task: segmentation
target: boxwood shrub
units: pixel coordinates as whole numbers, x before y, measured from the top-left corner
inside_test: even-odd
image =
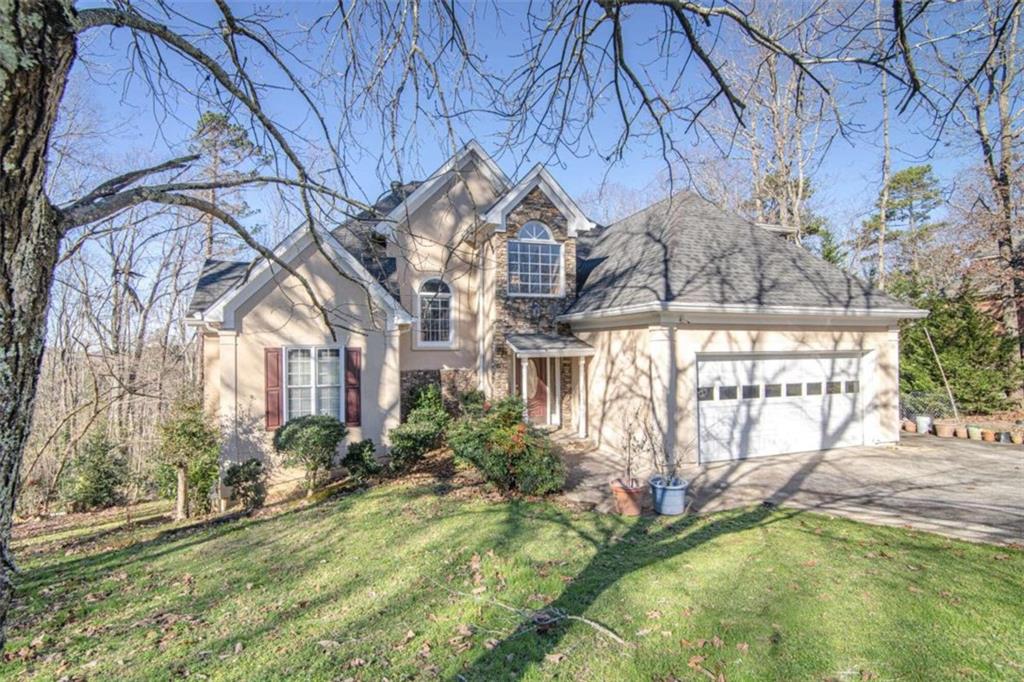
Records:
[[[450,417],[444,407],[439,388],[435,385],[428,385],[420,390],[405,422],[389,432],[391,462],[390,467],[396,471],[405,470],[422,458],[425,453],[441,446],[444,442],[445,431],[450,421]]]

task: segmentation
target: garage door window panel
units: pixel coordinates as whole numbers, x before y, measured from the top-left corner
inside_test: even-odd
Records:
[[[818,382],[812,382],[806,384],[806,392],[808,396],[817,395],[822,395],[822,383]]]
[[[830,395],[834,395],[842,393],[842,382],[838,381],[830,381],[826,383],[826,392]]]
[[[735,400],[737,397],[737,386],[719,386],[718,392],[719,400]]]
[[[742,396],[744,400],[756,399],[760,397],[760,385],[744,385],[742,388]]]
[[[765,384],[765,398],[774,398],[781,397],[782,393],[782,384]]]
[[[799,383],[787,383],[786,386],[786,397],[798,397],[803,395],[803,384]]]

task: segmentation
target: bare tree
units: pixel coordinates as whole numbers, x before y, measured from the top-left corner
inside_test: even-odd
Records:
[[[937,119],[939,139],[951,137],[977,154],[988,181],[987,191],[977,193],[974,200],[987,216],[1000,268],[1001,316],[1004,329],[1020,339],[1020,353],[1024,359],[1024,234],[1020,223],[1022,212],[1021,174],[1022,99],[1024,95],[1024,55],[1021,51],[1021,17],[1024,4],[1018,0],[985,0],[973,5],[972,12],[947,16],[939,27],[923,32],[922,40],[927,46],[927,82],[930,96],[942,102],[949,115]],[[943,39],[952,33],[957,40]]]
[[[414,0],[339,3],[290,45],[274,29],[281,18],[263,9],[238,17],[225,0],[216,0],[216,20],[206,24],[160,0],[144,5],[125,0],[79,10],[71,0],[27,0],[0,6],[0,388],[0,639],[10,603],[14,568],[9,542],[17,481],[27,439],[43,349],[47,307],[61,249],[74,252],[103,233],[91,228],[142,204],[202,211],[234,231],[246,246],[297,281],[329,332],[352,323],[317,300],[307,280],[257,239],[237,217],[207,199],[211,189],[250,186],[273,187],[305,223],[313,240],[341,278],[352,279],[324,248],[317,226],[357,214],[374,215],[357,197],[362,182],[353,169],[358,152],[373,153],[381,176],[404,177],[402,159],[417,149],[416,122],[426,118],[454,148],[459,118],[484,111],[506,123],[506,142],[525,152],[540,143],[557,152],[585,153],[594,146],[614,160],[638,137],[658,140],[663,156],[685,161],[676,144],[689,130],[704,131],[703,114],[714,107],[725,107],[740,125],[746,125],[744,94],[722,66],[722,47],[743,39],[762,50],[766,60],[788,62],[806,85],[798,101],[808,102],[808,90],[830,93],[827,70],[847,66],[884,71],[904,89],[899,108],[905,110],[923,91],[909,34],[929,3],[907,7],[895,0],[883,45],[864,51],[862,36],[871,34],[876,18],[857,4],[844,10],[807,45],[796,36],[825,6],[820,0],[777,27],[762,23],[753,3],[705,5],[687,0],[607,0],[579,3],[560,2],[526,11],[530,37],[512,73],[489,73],[473,49],[473,8]],[[48,191],[48,157],[68,78],[89,32],[120,31],[129,36],[125,75],[146,86],[155,109],[170,115],[176,96],[185,95],[205,109],[227,111],[271,157],[258,173],[212,179],[194,178],[195,153],[122,171],[63,202]],[[360,133],[367,119],[377,121],[386,149],[367,150]],[[592,125],[607,106],[617,114],[620,125],[607,139]],[[643,52],[623,36],[634,24],[651,38],[654,54]],[[292,91],[289,109],[301,109],[301,116],[274,111],[269,92]],[[131,297],[131,276],[125,275],[117,295]],[[1007,31],[995,31],[994,49],[1000,50]],[[253,56],[264,67],[258,77],[249,70]],[[324,48],[303,56],[302,49],[314,44]],[[367,292],[366,306],[379,313]]]

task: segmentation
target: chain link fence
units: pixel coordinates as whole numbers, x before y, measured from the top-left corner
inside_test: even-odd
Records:
[[[912,419],[918,415],[926,415],[935,418],[945,418],[954,417],[954,413],[950,404],[948,394],[942,390],[937,392],[903,392],[900,396],[900,413],[902,418]]]

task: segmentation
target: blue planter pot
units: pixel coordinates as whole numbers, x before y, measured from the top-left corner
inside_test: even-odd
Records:
[[[655,513],[662,515],[680,515],[684,513],[686,505],[686,494],[689,482],[677,478],[667,481],[662,477],[656,476],[649,481]]]

